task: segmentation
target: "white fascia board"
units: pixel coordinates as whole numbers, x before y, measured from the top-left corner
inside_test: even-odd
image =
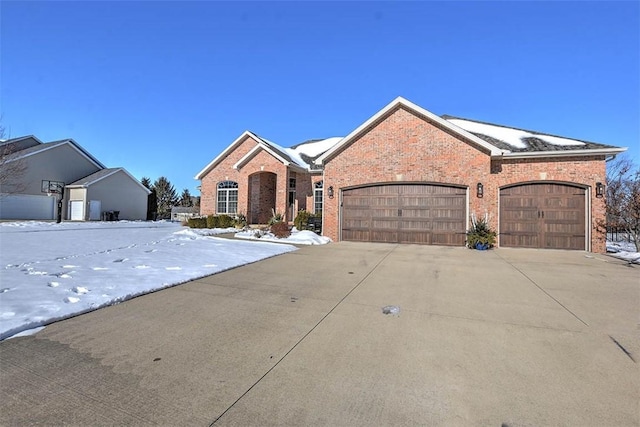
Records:
[[[501,150],[474,135],[417,105],[409,101],[402,97],[397,97],[374,115],[345,137],[337,144],[314,161],[315,164],[321,164],[327,159],[331,157],[337,151],[341,149],[354,138],[394,109],[400,106],[403,106],[450,130],[486,149],[491,152],[491,156],[503,154]]]
[[[267,144],[261,141],[259,143],[233,165],[233,169],[238,170],[242,167],[257,154],[260,150],[264,150],[286,166],[296,170],[301,171],[308,172],[308,170],[294,163],[289,162],[281,156],[275,151]]]
[[[249,161],[262,150],[266,150],[266,149],[265,145],[261,142],[257,142],[259,143],[255,146],[241,158],[232,166],[234,170],[238,170],[239,169],[245,164]],[[283,159],[278,159],[281,160]]]
[[[587,156],[600,155],[612,155],[614,156],[627,150],[626,147],[617,148],[616,146],[611,148],[576,150],[541,151],[529,152],[506,152],[501,156],[491,156],[498,159],[499,157],[512,159],[529,158],[561,157]]]
[[[200,180],[223,159],[238,146],[244,141],[246,137],[250,137],[256,140],[256,142],[261,141],[253,133],[249,131],[245,131],[224,150],[197,174],[193,179]]]

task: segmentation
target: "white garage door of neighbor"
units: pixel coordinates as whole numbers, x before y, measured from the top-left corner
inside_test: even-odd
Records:
[[[55,197],[42,196],[36,195],[2,195],[0,198],[0,219],[46,220],[54,219],[55,211]]]
[[[84,205],[83,201],[70,201],[70,219],[73,220],[80,221],[84,220],[84,212],[83,205]]]

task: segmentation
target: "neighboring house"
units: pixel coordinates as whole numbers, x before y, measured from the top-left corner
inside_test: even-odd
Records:
[[[171,221],[182,222],[186,221],[190,218],[192,218],[199,215],[199,207],[195,206],[174,206],[171,210]]]
[[[399,96],[345,137],[312,141],[285,149],[247,130],[195,176],[201,181],[201,214],[246,212],[249,223],[265,223],[272,210],[284,213],[290,222],[299,208],[323,213],[323,234],[335,240],[452,245],[463,246],[471,216],[488,216],[491,226],[498,230],[498,246],[510,247],[573,249],[605,252],[605,234],[596,226],[605,216],[605,161],[627,149],[447,116],[440,117]]]
[[[104,213],[118,211],[118,219],[146,220],[147,200],[148,190],[123,168],[107,168],[100,162],[72,139],[43,143],[32,135],[3,141],[2,146],[10,146],[12,152],[2,160],[2,168],[14,162],[20,162],[22,172],[11,181],[3,182],[0,191],[0,219],[18,219],[49,220],[57,218],[57,203],[61,202],[62,219],[73,220],[99,220],[105,217]]]

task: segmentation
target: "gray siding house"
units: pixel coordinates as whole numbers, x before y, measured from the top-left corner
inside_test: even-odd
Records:
[[[108,168],[72,139],[68,139],[44,143],[34,136],[27,136],[0,142],[3,155],[0,165],[7,173],[0,173],[0,219],[41,220],[53,220],[58,218],[58,206],[60,206],[61,219],[82,221],[105,219],[104,213],[118,211],[118,219],[139,220],[146,220],[147,196],[151,192],[123,168]]]

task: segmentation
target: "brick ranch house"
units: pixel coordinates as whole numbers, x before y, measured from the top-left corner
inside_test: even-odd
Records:
[[[323,234],[335,240],[407,243],[463,246],[472,216],[489,218],[490,225],[498,231],[498,246],[605,251],[605,236],[596,226],[605,216],[604,186],[607,160],[627,149],[448,116],[438,116],[399,96],[346,136],[306,142],[290,148],[284,148],[249,131],[243,133],[195,176],[201,183],[201,214],[244,213],[250,224],[265,224],[274,211],[282,213],[291,222],[299,209],[323,214]]]

